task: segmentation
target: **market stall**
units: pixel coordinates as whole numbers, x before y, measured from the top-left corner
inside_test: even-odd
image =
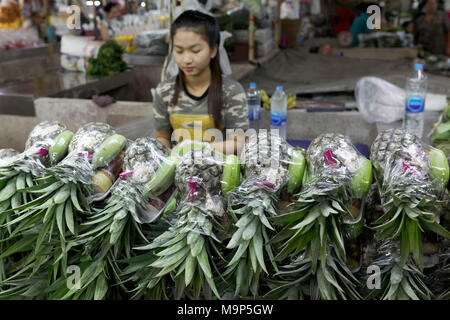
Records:
[[[114,41],[99,40],[98,35],[62,34],[60,45],[4,52],[0,80],[0,299],[61,300],[181,300],[185,311],[191,300],[244,301],[250,305],[255,300],[450,300],[450,149],[450,85],[444,57],[432,58],[410,44],[397,27],[414,12],[407,0],[397,7],[386,6],[384,20],[394,30],[359,37],[359,48],[350,48],[352,20],[360,14],[349,4],[360,1],[228,1],[167,1],[151,4],[147,1],[120,4],[120,10],[133,9],[110,23]],[[202,97],[190,94],[184,78],[196,67],[181,67],[175,59],[168,29],[179,13],[194,8],[208,14],[188,13],[187,21],[203,18],[211,33],[221,59],[213,62],[228,78],[206,74]],[[185,108],[186,101],[204,103],[208,114]],[[226,92],[217,102],[209,96],[218,82]],[[96,21],[101,4],[90,1],[91,22]],[[227,122],[237,129],[228,137],[218,126]],[[152,88],[179,72],[186,72],[175,80]],[[416,128],[406,127],[406,118],[416,121]],[[74,284],[67,282],[73,270],[78,277]],[[202,70],[212,71],[212,57]],[[200,28],[187,35],[199,39]],[[29,69],[20,76],[13,75],[20,68]],[[412,132],[423,125],[423,135]],[[161,124],[169,122],[169,130]]]

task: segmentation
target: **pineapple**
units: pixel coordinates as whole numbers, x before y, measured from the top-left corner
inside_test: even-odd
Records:
[[[205,146],[187,152],[180,158],[176,166],[175,179],[175,185],[179,195],[179,199],[175,212],[177,217],[171,221],[172,227],[158,237],[151,244],[138,249],[152,250],[138,259],[151,269],[145,268],[136,290],[141,294],[146,287],[151,289],[149,293],[154,298],[174,298],[179,299],[186,296],[197,299],[203,294],[207,298],[211,298],[211,291],[220,299],[220,295],[215,285],[212,265],[220,254],[214,242],[220,242],[216,235],[216,231],[221,229],[219,221],[225,218],[225,204],[221,195],[221,179],[223,171],[224,158],[222,154],[213,152],[209,147]]]
[[[55,277],[59,265],[65,273],[68,256],[68,251],[72,244],[67,242],[66,238],[74,235],[78,232],[81,216],[76,213],[90,210],[87,197],[90,191],[90,183],[94,172],[87,157],[83,156],[94,151],[113,131],[109,125],[100,123],[90,123],[81,128],[73,138],[68,147],[69,155],[57,165],[43,170],[43,176],[38,179],[39,184],[23,189],[27,192],[37,195],[37,198],[17,208],[21,214],[8,222],[7,226],[15,226],[14,235],[19,238],[11,249],[7,250],[10,254],[16,252],[12,248],[20,248],[20,244],[34,244],[33,249],[27,255],[20,268],[31,271],[31,275],[36,273],[41,267],[47,267],[53,258],[53,267]],[[29,142],[32,147],[43,147],[39,141],[33,144]],[[60,238],[56,242],[55,238]]]
[[[148,204],[147,199],[142,196],[143,186],[153,177],[165,158],[169,157],[169,151],[162,143],[152,138],[144,137],[138,139],[127,148],[124,158],[122,177],[111,189],[111,196],[107,200],[105,206],[98,210],[83,225],[87,227],[77,238],[77,242],[86,245],[83,255],[95,257],[89,264],[101,266],[102,271],[97,274],[98,279],[86,278],[90,282],[83,282],[79,290],[64,290],[59,297],[54,293],[53,298],[69,298],[83,291],[87,294],[99,285],[97,281],[109,274],[111,279],[115,275],[117,282],[120,282],[119,276],[120,272],[115,261],[122,257],[131,258],[131,248],[136,237],[140,236],[146,243],[147,241],[139,224],[152,222],[158,215],[158,210]],[[103,295],[97,295],[97,299],[103,299],[112,287],[101,282],[106,289],[100,291]],[[91,270],[86,268],[86,272]]]
[[[19,207],[30,200],[30,196],[25,192],[19,192],[16,190],[21,190],[28,186],[32,186],[34,177],[40,176],[46,165],[48,165],[48,151],[53,145],[57,136],[64,131],[65,126],[57,121],[44,121],[33,128],[28,137],[25,146],[25,150],[22,154],[17,154],[10,149],[4,149],[2,154],[11,156],[14,155],[14,157],[7,157],[11,160],[6,163],[3,161],[4,165],[0,169],[0,199],[1,207],[5,210],[12,208],[17,214]]]
[[[439,200],[446,191],[445,187],[448,181],[449,173],[448,163],[442,151],[429,147],[416,137],[402,129],[391,129],[382,132],[376,137],[371,149],[371,157],[374,168],[384,214],[376,220],[374,229],[378,231],[377,239],[400,239],[401,268],[407,263],[411,252],[420,270],[423,270],[422,232],[428,230],[449,238],[450,233],[439,224]]]
[[[235,283],[234,297],[247,296],[249,289],[254,296],[259,296],[259,286],[263,272],[267,274],[269,270],[266,265],[266,259],[273,260],[272,246],[268,244],[270,233],[275,230],[268,219],[277,215],[277,202],[281,194],[292,181],[291,177],[295,177],[299,181],[294,181],[294,187],[286,189],[295,189],[301,180],[304,166],[304,158],[302,153],[296,151],[286,143],[284,139],[274,132],[268,132],[261,129],[258,134],[250,136],[241,154],[241,164],[244,174],[241,185],[228,193],[228,200],[235,228],[226,248],[233,249],[234,254],[228,264],[224,275],[230,277]],[[291,162],[293,158],[298,156],[298,163]],[[272,267],[277,270],[276,264],[272,263]]]
[[[0,149],[0,167],[4,167],[6,166],[14,160],[19,154],[19,152],[13,149],[9,148],[5,149]]]
[[[273,288],[268,295],[292,288],[288,282],[297,283],[291,280],[297,267],[299,273],[296,279],[311,280],[311,285],[310,295],[312,299],[345,299],[350,298],[359,300],[360,296],[356,289],[358,283],[346,263],[347,259],[345,244],[345,238],[356,237],[360,232],[355,223],[363,224],[363,217],[359,214],[352,214],[351,206],[354,199],[363,197],[370,189],[372,173],[370,161],[356,151],[349,139],[339,134],[329,133],[321,135],[313,140],[306,153],[307,168],[305,172],[302,191],[297,195],[298,198],[292,206],[293,211],[274,217],[274,221],[283,228],[271,241],[280,244],[280,249],[275,259],[281,261],[288,258],[288,265],[278,274],[287,284]]]

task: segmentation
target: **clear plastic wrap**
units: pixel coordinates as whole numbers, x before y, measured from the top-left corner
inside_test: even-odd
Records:
[[[48,154],[49,151],[55,142],[56,137],[66,129],[65,125],[58,121],[44,121],[35,126],[30,133],[25,144],[25,150],[14,158],[14,161],[10,162],[5,168],[1,168],[4,176],[6,170],[13,175],[22,172],[30,173],[35,176],[40,176],[45,168],[50,165]]]
[[[234,297],[247,296],[249,291],[255,296],[259,295],[259,284],[262,274],[268,272],[270,266],[277,271],[277,266],[273,261],[274,253],[272,247],[268,242],[275,228],[269,220],[279,214],[278,202],[282,193],[289,181],[291,160],[295,150],[274,130],[268,131],[260,129],[257,134],[250,135],[240,155],[240,162],[243,173],[243,179],[240,186],[228,192],[228,200],[229,210],[232,217],[233,227],[231,238],[227,244],[227,248],[233,250],[232,257],[226,269],[225,274],[235,286]],[[235,280],[242,277],[248,280],[239,282]],[[243,273],[249,273],[245,277]]]
[[[312,141],[306,153],[307,164],[306,175],[301,193],[299,195],[299,202],[303,201],[310,198],[317,198],[322,196],[336,198],[346,206],[350,204],[358,190],[354,183],[354,179],[360,179],[359,183],[364,188],[370,186],[371,182],[371,170],[367,170],[365,179],[362,177],[356,177],[357,172],[366,165],[370,166],[367,159],[354,147],[349,138],[340,134],[329,133],[321,135]],[[351,216],[347,217],[351,220]]]
[[[165,202],[159,198],[155,199],[151,202],[144,194],[145,186],[155,175],[157,171],[170,154],[168,148],[156,139],[147,137],[143,137],[130,144],[125,153],[124,159],[123,170],[115,184],[110,189],[108,193],[112,195],[108,200],[107,208],[121,202],[121,207],[130,212],[135,221],[139,223],[151,223],[161,215],[165,206]],[[165,199],[167,202],[167,194]]]
[[[88,123],[80,128],[73,137],[68,148],[69,154],[57,165],[46,170],[46,173],[51,176],[55,176],[59,180],[65,183],[73,182],[74,183],[80,183],[87,186],[91,184],[92,178],[95,172],[91,164],[92,158],[95,151],[106,138],[114,134],[115,132],[108,124],[102,123]]]
[[[178,193],[176,209],[173,216],[166,218],[170,225],[170,229],[157,237],[150,245],[139,248],[143,250],[154,249],[158,257],[155,261],[149,263],[150,267],[157,268],[154,277],[147,279],[149,288],[153,288],[160,283],[160,279],[172,271],[172,277],[166,277],[167,281],[175,281],[177,287],[182,283],[184,290],[168,293],[172,297],[178,300],[182,297],[198,295],[202,292],[207,299],[211,299],[211,291],[220,299],[219,293],[214,282],[212,272],[217,269],[210,266],[217,262],[220,254],[213,242],[220,242],[218,237],[223,228],[219,221],[223,223],[226,217],[225,202],[222,195],[221,184],[224,162],[223,157],[220,153],[216,153],[208,146],[200,144],[200,146],[186,149],[184,153],[177,161],[175,176],[175,186]],[[179,268],[186,265],[189,270],[189,275]],[[169,249],[171,245],[176,243],[177,250]],[[190,141],[184,141],[181,143],[187,145]],[[173,269],[173,265],[180,266]],[[206,280],[207,287],[202,279]]]
[[[250,135],[240,155],[240,161],[244,176],[244,181],[249,181],[250,185],[257,187],[262,187],[270,190],[276,193],[281,191],[285,186],[289,178],[288,173],[289,164],[294,150],[284,139],[273,131],[259,130],[258,134],[254,135]],[[238,192],[243,191],[244,183]]]
[[[440,206],[442,195],[448,191],[444,188],[448,182],[449,170],[447,160],[444,153],[427,145],[418,138],[402,129],[390,129],[380,133],[375,140],[371,149],[371,157],[375,170],[375,175],[380,193],[383,214],[374,223],[381,239],[391,238],[400,239],[402,264],[406,263],[409,253],[413,254],[414,260],[421,269],[423,268],[422,239],[422,234],[426,229],[442,236],[450,237],[450,233],[442,227],[439,223],[443,207]]]
[[[426,144],[415,136],[401,129],[390,129],[380,133],[371,148],[371,156],[380,190],[386,190],[388,194],[381,192],[384,197],[383,202],[388,202],[390,197],[395,197],[399,199],[408,199],[412,197],[432,199],[436,197],[439,192],[443,191],[448,181],[448,164],[444,155],[441,151]]]
[[[6,166],[14,160],[19,154],[19,152],[13,149],[9,148],[5,149],[0,149],[0,167]]]

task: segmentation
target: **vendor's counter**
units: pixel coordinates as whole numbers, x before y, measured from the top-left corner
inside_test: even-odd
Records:
[[[36,47],[23,48],[17,49],[4,50],[0,50],[0,63],[2,63],[11,60],[24,59],[38,56],[42,56],[50,54],[59,51],[59,46],[44,44]]]
[[[130,139],[134,139],[144,136],[154,136],[153,104],[142,102],[119,101],[107,107],[101,108],[94,104],[91,100],[83,99],[48,98],[35,99],[36,116],[0,115],[0,148],[13,148],[22,152],[26,140],[29,133],[35,125],[44,120],[60,120],[67,125],[69,129],[75,131],[82,125],[89,122],[98,121],[108,123],[117,129],[115,130]],[[330,112],[308,112],[304,110],[293,109],[288,111],[287,122],[287,138],[294,140],[312,140],[322,133],[331,132],[340,133],[349,136],[354,143],[364,144],[370,147],[378,132],[388,128],[401,126],[401,121],[388,125],[368,124],[357,111]],[[439,112],[426,112],[425,119],[424,141],[429,143],[428,133],[439,116]],[[261,129],[270,128],[269,113],[266,109],[262,111]]]
[[[37,97],[86,98],[90,98],[94,95],[99,94],[105,94],[114,91],[114,97],[118,100],[131,100],[134,98],[133,75],[133,71],[129,70],[119,74],[110,76],[100,77],[87,76],[86,74],[78,72],[68,72],[54,71],[23,81],[0,87],[0,113],[4,114],[26,116],[35,116],[34,101]]]

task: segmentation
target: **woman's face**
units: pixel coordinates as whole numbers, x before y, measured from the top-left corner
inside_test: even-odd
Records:
[[[176,31],[173,40],[173,52],[174,58],[179,68],[184,72],[186,76],[196,76],[202,74],[208,67],[209,69],[210,60],[216,56],[217,52],[217,46],[211,49],[207,41],[198,33],[186,28],[181,28]]]
[[[107,14],[107,18],[110,20],[114,19],[120,16],[121,15],[121,11],[119,6],[117,5],[113,7],[112,7],[110,11]]]
[[[437,7],[437,1],[435,0],[428,0],[426,3],[424,8],[425,8],[426,13],[432,14],[436,11]]]

